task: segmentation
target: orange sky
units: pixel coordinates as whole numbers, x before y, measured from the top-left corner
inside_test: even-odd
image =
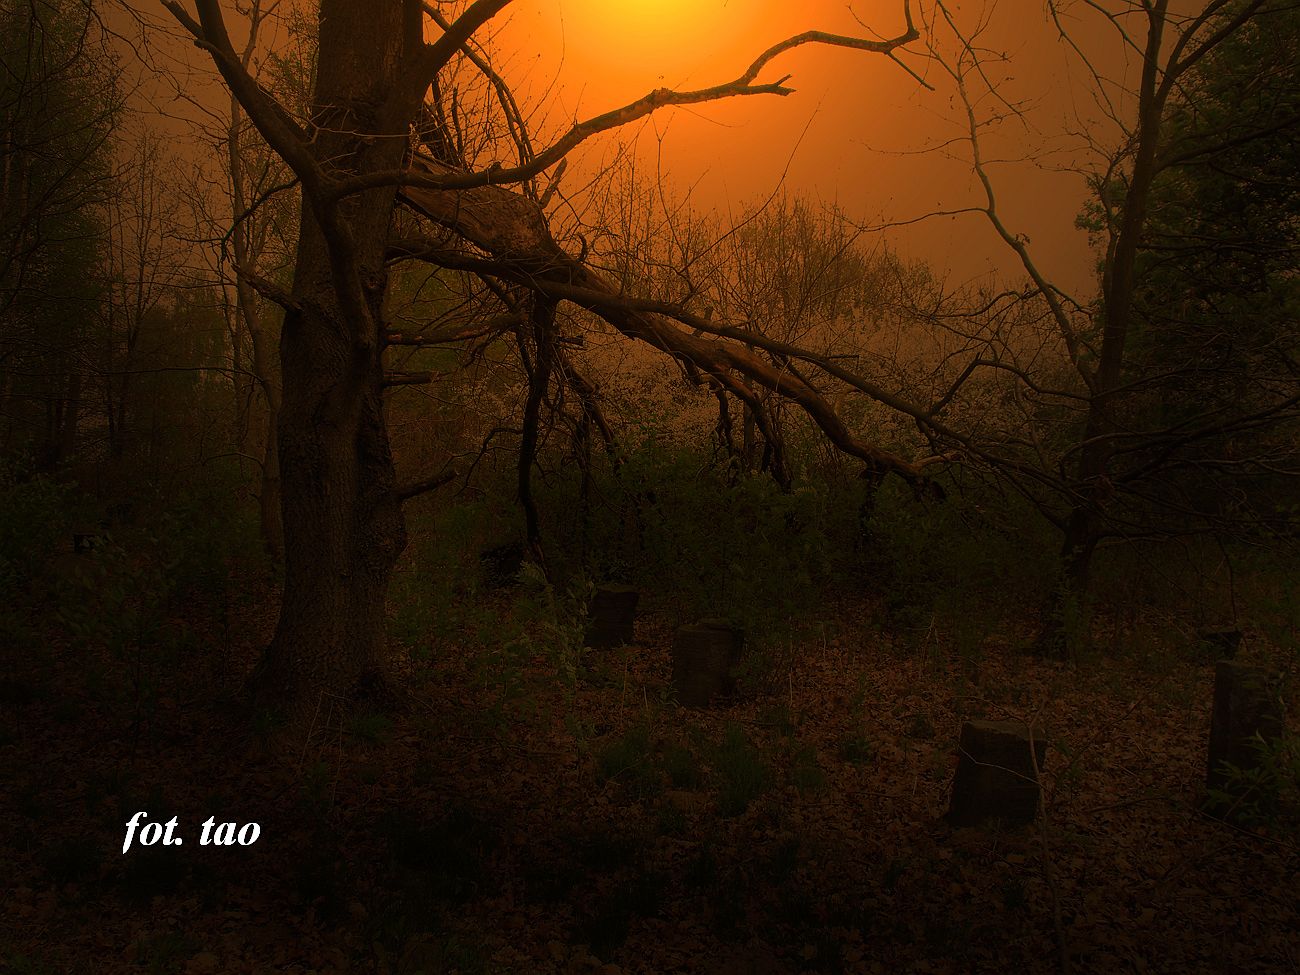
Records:
[[[642,156],[653,167],[658,151],[676,193],[690,191],[697,208],[736,209],[768,195],[783,178],[789,190],[837,203],[858,220],[907,219],[937,209],[952,209],[980,202],[979,188],[959,145],[956,159],[922,150],[957,135],[958,108],[938,74],[911,60],[939,89],[926,92],[900,68],[878,55],[810,46],[782,55],[761,77],[771,81],[789,72],[796,93],[786,98],[760,96],[662,112],[638,129]],[[500,70],[524,98],[544,92],[552,132],[563,122],[605,111],[659,86],[698,88],[732,79],[772,42],[808,29],[864,35],[844,0],[517,0],[492,25],[491,49]],[[988,43],[1009,54],[1009,97],[1034,100],[1033,130],[1014,129],[989,147],[1001,157],[1022,157],[1066,130],[1074,103],[1087,103],[1079,70],[1068,71],[1061,44],[1038,3],[1004,0],[993,8]],[[1006,223],[1029,237],[1041,266],[1058,283],[1085,299],[1095,286],[1086,237],[1072,226],[1084,196],[1081,177],[1022,163],[993,167]],[[960,280],[997,269],[1021,277],[1008,252],[979,217],[941,218],[904,231],[892,231],[889,240],[906,254],[925,259]],[[901,0],[853,0],[852,11],[883,36],[902,29]],[[1084,17],[1080,35],[1085,45],[1115,60],[1114,42]],[[577,159],[597,160],[634,131],[602,136]],[[221,95],[210,65],[183,44],[184,54],[207,78],[208,95]],[[967,17],[990,4],[970,0],[958,8]],[[239,35],[238,18],[226,3],[233,33]]]
[[[696,206],[724,208],[767,196],[788,166],[787,188],[837,202],[861,220],[901,219],[978,202],[977,183],[963,162],[914,152],[956,135],[957,112],[946,87],[929,93],[885,58],[860,52],[810,46],[784,55],[763,74],[770,80],[791,72],[796,94],[786,98],[758,97],[662,113],[641,134],[642,153],[652,161],[662,135],[662,158],[678,191],[693,186]],[[518,0],[493,44],[515,80],[525,71],[536,87],[558,79],[563,110],[556,118],[586,117],[635,98],[654,86],[703,87],[733,78],[768,44],[810,28],[863,35],[843,0],[658,0]],[[1003,157],[1023,156],[1062,130],[1076,94],[1054,29],[1037,7],[1017,0],[995,7],[988,40],[1011,56],[1012,96],[1034,99],[1036,131],[1017,130],[994,146]],[[1080,176],[1009,163],[993,170],[1002,188],[1004,219],[1030,237],[1042,266],[1067,288],[1086,293],[1094,285],[1086,238],[1072,226],[1084,194]],[[978,217],[945,218],[892,236],[899,247],[963,278],[996,268],[1011,269],[1004,247]],[[899,0],[857,0],[852,9],[880,34],[893,35],[903,27]],[[1106,42],[1096,31],[1084,40]]]

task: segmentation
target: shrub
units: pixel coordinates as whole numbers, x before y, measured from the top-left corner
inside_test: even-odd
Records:
[[[69,536],[78,508],[85,506],[71,489],[40,475],[27,478],[17,466],[0,461],[0,595],[10,597],[26,589],[31,581],[43,575],[60,542]]]
[[[722,815],[728,817],[740,816],[751,803],[766,791],[770,783],[770,772],[759,751],[750,741],[741,727],[733,723],[727,726],[722,740],[713,757],[717,773],[720,779],[719,808]]]

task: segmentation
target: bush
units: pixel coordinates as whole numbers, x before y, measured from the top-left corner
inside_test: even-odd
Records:
[[[741,727],[733,723],[726,728],[723,739],[715,752],[714,761],[717,773],[721,781],[719,797],[719,809],[724,818],[742,815],[751,803],[765,792],[770,784],[771,777],[769,769],[757,747],[750,741]]]
[[[941,503],[917,501],[907,487],[890,478],[881,486],[869,528],[868,553],[876,568],[890,624],[896,632],[920,638],[935,624],[949,630],[979,619],[986,626],[995,626],[998,615],[1022,615],[1027,607],[1034,611],[1044,604],[1059,573],[1058,544],[1039,514],[1019,497],[996,494],[982,486],[946,484],[948,499]]]
[[[554,518],[550,543],[566,566],[579,567],[597,581],[616,581],[640,586],[664,596],[679,618],[728,617],[745,621],[748,628],[759,632],[781,627],[813,610],[836,570],[835,553],[852,551],[851,525],[857,508],[844,504],[827,482],[807,481],[784,493],[767,475],[740,475],[722,459],[649,441],[629,452],[620,468],[597,474],[589,508],[582,507],[576,475],[556,481],[539,501]]]
[[[60,543],[70,535],[79,508],[86,506],[68,486],[58,484],[44,476],[25,477],[20,468],[0,461],[0,595],[10,597],[27,589],[30,582],[44,574]]]

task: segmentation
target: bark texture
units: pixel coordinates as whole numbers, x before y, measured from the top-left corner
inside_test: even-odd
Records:
[[[307,187],[304,201],[293,294],[281,335],[283,389],[278,428],[286,577],[279,623],[254,681],[256,690],[294,711],[326,714],[365,687],[384,683],[384,613],[389,577],[406,539],[383,408],[382,307],[387,280],[385,252],[396,189],[379,187],[336,201],[324,201]],[[407,90],[406,105],[394,93],[415,87],[405,78],[410,32],[404,29],[407,6],[397,0],[366,4],[327,0],[321,6],[321,54],[313,112],[312,151],[331,177],[340,178],[399,166],[407,147],[407,120],[419,101],[419,90]]]

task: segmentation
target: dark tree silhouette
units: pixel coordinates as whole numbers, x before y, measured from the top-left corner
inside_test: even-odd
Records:
[[[446,114],[446,68],[459,57],[479,67],[504,94],[504,86],[471,43],[476,32],[509,5],[509,0],[476,0],[452,20],[419,0],[323,1],[320,11],[319,64],[309,123],[304,128],[249,75],[232,44],[218,0],[196,0],[194,16],[178,1],[166,6],[211,58],[254,125],[300,180],[304,199],[293,291],[281,294],[265,282],[254,283],[287,310],[281,339],[282,391],[279,425],[285,552],[284,596],[277,628],[254,685],[296,715],[308,716],[367,687],[384,686],[384,606],[390,572],[406,541],[401,503],[419,488],[396,481],[384,414],[383,313],[390,260],[406,251],[452,267],[470,267],[488,278],[521,282],[535,294],[528,299],[531,328],[544,338],[554,326],[549,303],[569,299],[595,307],[629,333],[650,341],[752,399],[738,372],[799,401],[843,446],[913,476],[911,466],[855,440],[813,388],[794,381],[742,349],[708,340],[614,300],[581,262],[564,254],[548,233],[528,182],[562,163],[569,152],[589,138],[667,108],[741,96],[790,94],[784,79],[762,82],[758,76],[782,53],[805,44],[830,45],[890,56],[917,37],[906,3],[902,33],[879,41],[808,31],[771,47],[733,81],[690,92],[659,88],[640,99],[575,125],[547,148],[534,151],[525,131],[515,131],[519,162],[476,170],[466,167],[452,138],[425,137],[423,162],[413,152],[415,126]],[[392,239],[400,187],[477,251],[474,257]],[[424,40],[430,20],[442,31],[435,41]]]

